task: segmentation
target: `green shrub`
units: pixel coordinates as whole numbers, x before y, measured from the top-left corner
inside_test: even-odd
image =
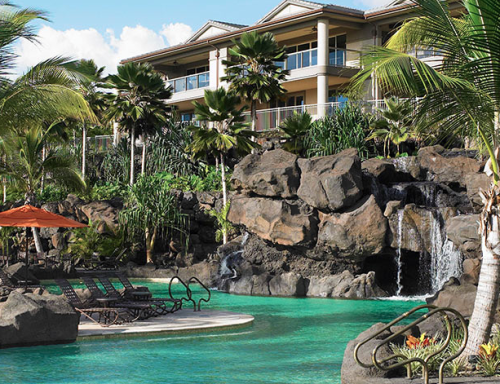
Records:
[[[43,202],[51,202],[64,200],[67,196],[69,192],[67,188],[60,186],[49,184],[44,189],[37,197],[37,200]]]
[[[119,183],[107,183],[103,185],[97,185],[93,187],[90,193],[90,200],[94,201],[97,200],[106,200],[111,199],[117,197],[121,197],[125,198],[128,194],[129,186]]]
[[[369,157],[370,152],[370,148],[366,141],[366,134],[370,124],[370,116],[362,111],[360,107],[352,103],[346,103],[343,107],[335,110],[332,116],[325,117],[314,122],[311,128],[305,137],[305,152],[307,157],[326,156],[338,153],[349,148],[358,148],[359,156],[364,159]]]

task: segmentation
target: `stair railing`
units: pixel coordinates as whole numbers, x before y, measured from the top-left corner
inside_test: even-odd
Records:
[[[191,283],[197,283],[207,292],[208,296],[207,298],[202,297],[202,298],[199,299],[197,304],[198,310],[199,312],[201,309],[201,303],[202,301],[207,303],[210,301],[211,297],[211,293],[210,290],[196,277],[194,276],[190,278],[188,282],[188,287],[189,287]]]
[[[186,290],[186,297],[184,297],[184,296],[179,299],[181,303],[179,309],[181,309],[184,301],[189,302],[187,301],[192,302],[194,307],[194,311],[196,311],[196,303],[192,298],[192,293],[189,287],[189,284],[186,284],[180,277],[176,275],[176,276],[172,277],[169,283],[168,291],[169,293],[170,298],[175,300],[175,299],[172,293],[172,283],[176,280],[184,286]]]
[[[468,338],[468,332],[466,323],[462,315],[457,311],[451,308],[442,308],[431,305],[421,305],[410,310],[397,318],[385,326],[356,345],[354,352],[354,360],[361,366],[365,368],[377,368],[381,370],[390,370],[407,365],[407,370],[408,378],[412,377],[411,363],[416,362],[422,364],[424,384],[429,384],[429,364],[430,359],[444,351],[448,346],[451,340],[452,334],[452,325],[447,313],[451,313],[459,319],[461,327],[463,331],[463,339],[460,347],[456,352],[441,362],[439,369],[439,384],[444,384],[444,369],[447,364],[461,355],[465,348]],[[424,359],[416,357],[408,359],[404,356],[400,354],[394,354],[381,360],[377,360],[377,353],[382,346],[391,342],[396,338],[409,330],[416,325],[437,314],[442,315],[446,323],[447,335],[442,347]],[[428,309],[429,311],[399,331],[380,341],[380,343],[376,346],[372,352],[372,364],[366,364],[360,361],[358,354],[361,347],[398,323],[407,318],[414,313],[423,309]],[[405,360],[386,366],[382,365],[390,360],[401,358]]]

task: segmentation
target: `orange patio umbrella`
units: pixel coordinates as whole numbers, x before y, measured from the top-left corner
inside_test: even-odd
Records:
[[[28,280],[28,269],[29,265],[28,248],[28,239],[29,229],[33,227],[40,228],[55,227],[76,228],[87,227],[87,225],[50,212],[30,205],[25,205],[20,207],[8,210],[9,211],[0,212],[0,227],[26,227],[26,256],[25,260],[26,266],[26,287]]]

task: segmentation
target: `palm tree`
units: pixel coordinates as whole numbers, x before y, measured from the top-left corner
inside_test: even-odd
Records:
[[[53,131],[58,128],[58,124],[54,123],[48,129],[44,130],[40,126],[31,128],[23,135],[13,132],[5,137],[2,143],[5,154],[5,161],[0,164],[0,174],[8,178],[13,186],[25,193],[25,204],[36,204],[36,194],[40,189],[43,181],[66,185],[76,190],[81,190],[85,189],[85,183],[76,168],[74,160],[57,150],[50,150],[42,157],[48,141],[52,140]],[[33,228],[35,243],[38,252],[43,252],[40,238],[37,229]]]
[[[160,73],[156,72],[149,63],[128,63],[118,67],[118,74],[108,76],[109,86],[114,87],[118,93],[110,96],[110,106],[106,117],[110,120],[114,120],[120,124],[121,129],[130,132],[131,148],[130,186],[134,184],[134,154],[136,133],[143,134],[142,175],[145,170],[146,146],[146,136],[166,122],[168,110],[165,100],[171,97],[171,90],[164,81]]]
[[[390,157],[390,142],[394,143],[397,147],[397,153],[399,156],[400,150],[400,144],[408,140],[411,127],[413,120],[411,115],[413,110],[413,107],[410,101],[399,101],[394,97],[384,99],[387,109],[379,109],[379,113],[381,117],[373,122],[371,127],[373,131],[371,135],[365,140],[372,140],[376,138],[382,139],[384,143],[384,157]]]
[[[294,114],[286,119],[279,128],[286,134],[286,141],[283,145],[284,150],[300,155],[303,151],[305,147],[305,138],[307,134],[311,129],[313,124],[311,115],[306,112],[300,114],[294,111]]]
[[[497,0],[460,0],[468,12],[456,18],[452,17],[447,3],[440,0],[413,0],[422,13],[418,17],[405,22],[383,47],[374,47],[363,54],[361,61],[362,69],[352,83],[358,89],[374,74],[382,89],[393,94],[409,97],[421,97],[416,107],[416,118],[428,118],[430,124],[438,122],[446,129],[471,135],[477,134],[481,139],[490,157],[487,169],[493,178],[493,184],[491,190],[482,194],[484,207],[481,217],[481,226],[483,259],[474,310],[469,324],[469,339],[464,353],[468,356],[478,354],[479,346],[489,339],[499,295],[500,281],[500,187],[498,183],[500,176],[495,148],[500,121],[500,35],[497,30],[500,17],[500,8]],[[437,50],[444,60],[433,67],[408,53],[416,48],[426,50]]]
[[[250,105],[252,124],[252,131],[256,131],[256,110],[257,102],[263,103],[278,99],[283,96],[286,92],[281,83],[290,72],[275,64],[285,60],[287,56],[285,47],[279,47],[272,33],[268,32],[261,34],[257,32],[243,33],[240,40],[234,40],[235,47],[229,49],[229,53],[233,59],[223,61],[223,64],[227,65],[226,76],[221,79],[230,82],[230,90],[233,90],[245,100],[250,101]]]
[[[244,123],[245,118],[243,114],[247,107],[238,108],[241,102],[240,97],[222,88],[213,91],[209,90],[205,90],[204,97],[204,104],[194,101],[196,119],[199,121],[207,121],[213,124],[213,127],[193,126],[189,128],[193,133],[193,140],[189,147],[196,157],[203,157],[210,154],[219,159],[220,163],[222,178],[223,202],[224,208],[227,204],[227,190],[225,176],[225,157],[231,149],[235,149],[238,154],[243,155],[250,153],[253,149],[259,146],[251,140],[254,134],[247,129],[247,124]],[[224,236],[224,243],[227,243],[227,233]]]
[[[78,89],[83,95],[93,112],[97,116],[101,116],[107,105],[105,95],[100,90],[104,85],[103,73],[106,67],[98,67],[93,60],[82,59],[76,63],[76,67],[81,73],[85,75],[78,83]],[[87,128],[85,120],[82,124],[82,165],[81,170],[82,176],[85,180],[86,172],[86,160]]]

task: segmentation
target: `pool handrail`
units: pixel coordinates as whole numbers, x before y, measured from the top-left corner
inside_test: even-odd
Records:
[[[433,305],[420,305],[403,314],[356,345],[354,352],[354,360],[361,366],[365,368],[370,368],[375,367],[381,370],[390,370],[407,365],[407,374],[409,379],[412,376],[411,363],[416,361],[422,365],[424,383],[429,384],[429,368],[428,363],[431,358],[444,351],[448,346],[451,340],[452,334],[452,327],[447,312],[449,312],[456,316],[460,322],[461,327],[464,332],[461,345],[457,352],[453,354],[441,362],[439,369],[439,384],[444,384],[444,368],[446,364],[460,356],[466,346],[468,338],[468,332],[467,325],[464,318],[459,312],[452,308],[446,307],[437,307]],[[416,325],[437,314],[441,314],[446,322],[447,336],[441,348],[429,355],[425,359],[417,358],[418,357],[408,359],[404,356],[400,354],[394,354],[381,360],[377,360],[377,351],[384,345],[389,343],[399,336],[410,330]],[[427,309],[430,311],[398,331],[382,340],[377,345],[372,352],[372,364],[367,364],[361,362],[358,356],[359,349],[365,344],[379,335],[388,330],[393,326],[421,309]],[[395,358],[404,358],[405,360],[386,366],[381,365]]]
[[[182,306],[184,301],[188,301],[193,303],[194,311],[196,311],[196,302],[193,300],[191,291],[188,284],[187,284],[177,275],[173,277],[170,280],[168,287],[168,292],[171,299],[176,300],[180,300],[180,305],[179,309],[182,309]],[[174,298],[171,287],[174,280],[178,280],[185,288],[187,297],[182,297],[179,299]]]
[[[188,285],[189,287],[192,282],[197,283],[208,293],[208,297],[206,298],[203,297],[199,299],[197,304],[198,310],[199,312],[201,309],[201,303],[202,301],[207,303],[210,301],[211,297],[211,292],[195,275],[188,280]]]

